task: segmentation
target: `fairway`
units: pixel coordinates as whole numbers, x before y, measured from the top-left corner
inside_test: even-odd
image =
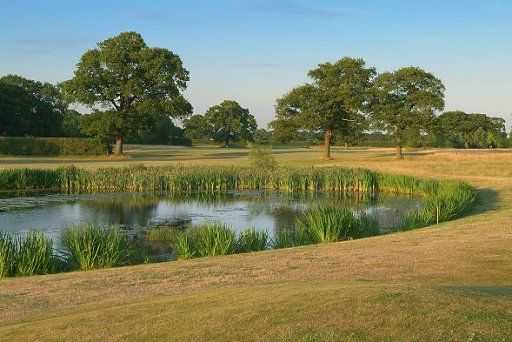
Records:
[[[308,148],[275,148],[272,153],[279,164],[285,166],[325,166],[360,167],[382,172],[426,178],[464,180],[478,189],[478,199],[474,211],[464,218],[421,229],[358,240],[245,254],[51,275],[1,279],[0,284],[0,340],[13,341],[51,340],[80,340],[99,341],[118,340],[141,341],[181,340],[220,341],[231,340],[254,341],[359,341],[364,340],[387,341],[403,340],[508,341],[512,332],[512,150],[485,151],[429,150],[407,151],[404,160],[396,160],[393,149],[333,148],[333,160],[322,160],[321,148]],[[234,166],[248,165],[248,149],[228,149],[209,146],[185,147],[127,145],[124,158],[0,157],[0,168],[34,167],[49,168],[72,165],[91,169],[143,164],[148,166],[181,165],[188,167],[213,165]]]

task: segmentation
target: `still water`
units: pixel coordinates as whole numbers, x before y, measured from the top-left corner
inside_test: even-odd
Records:
[[[308,193],[296,194],[273,192],[231,192],[210,196],[199,194],[178,197],[141,193],[108,193],[73,195],[51,194],[32,196],[24,195],[8,198],[0,198],[0,231],[9,232],[25,232],[29,230],[37,230],[44,231],[58,244],[62,230],[69,226],[85,223],[92,223],[102,225],[120,225],[129,229],[138,230],[157,226],[179,224],[223,223],[230,226],[237,231],[252,227],[268,231],[272,234],[279,229],[292,229],[296,218],[309,207],[330,205],[350,207],[355,211],[363,211],[377,219],[380,228],[384,231],[388,230],[398,223],[400,216],[407,212],[418,208],[420,204],[418,199],[402,196],[381,195],[377,198],[346,197],[333,193]]]

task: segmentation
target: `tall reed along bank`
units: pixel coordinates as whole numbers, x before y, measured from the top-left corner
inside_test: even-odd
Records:
[[[349,196],[371,197],[383,193],[389,193],[414,196],[420,199],[421,205],[402,216],[393,230],[397,231],[422,227],[463,216],[471,209],[476,197],[476,191],[468,184],[461,182],[418,179],[414,177],[384,174],[362,169],[326,168],[280,168],[265,170],[251,168],[201,167],[139,167],[109,168],[91,171],[72,167],[52,170],[18,169],[0,171],[0,191],[37,191],[67,193],[130,192],[142,192],[186,196],[198,193],[210,194],[243,191],[309,192],[334,192]],[[157,240],[163,243],[180,259],[250,252],[369,237],[380,233],[375,222],[365,212],[323,203],[297,215],[294,230],[279,229],[272,237],[267,231],[257,231],[251,226],[237,234],[231,227],[218,224],[187,227],[183,230],[172,227],[147,232],[148,240]],[[73,270],[85,270],[150,262],[154,260],[139,241],[132,241],[117,227],[102,227],[91,225],[68,227],[63,235],[62,242],[63,250],[55,251],[51,240],[37,232],[14,236],[0,232],[0,277],[40,274]]]
[[[91,171],[74,167],[61,168],[52,170],[34,169],[16,169],[0,171],[0,191],[51,191],[63,193],[130,192],[155,192],[167,194],[216,193],[232,191],[256,190],[290,192],[336,192],[348,195],[359,194],[372,197],[379,193],[389,193],[421,196],[423,204],[420,210],[408,214],[402,221],[401,229],[413,228],[454,219],[466,213],[475,201],[476,193],[472,187],[464,182],[431,180],[399,175],[383,174],[363,169],[351,169],[335,167],[329,168],[280,168],[269,170],[262,170],[253,168],[221,167],[152,167],[137,166],[122,168],[106,168]]]

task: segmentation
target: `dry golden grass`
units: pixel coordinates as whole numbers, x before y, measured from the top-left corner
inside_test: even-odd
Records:
[[[386,172],[428,177],[463,179],[478,187],[480,199],[474,213],[466,218],[419,230],[354,241],[248,254],[120,268],[90,272],[8,279],[0,282],[0,340],[95,340],[99,341],[120,340],[146,341],[177,340],[222,341],[279,340],[294,341],[339,340],[414,341],[437,340],[473,341],[486,340],[508,341],[512,335],[512,164],[512,154],[508,152],[480,152],[416,151],[404,160],[394,159],[392,150],[335,150],[335,161],[321,161],[319,149],[274,150],[276,159],[283,165],[338,165],[348,167],[363,167]],[[218,149],[207,147],[196,148],[130,147],[127,158],[121,161],[85,160],[77,165],[93,168],[110,165],[120,166],[135,163],[153,165],[170,165],[176,163],[188,165],[247,164],[247,151]],[[3,157],[0,162],[3,167],[27,166],[50,167],[76,161],[48,158],[31,163]]]

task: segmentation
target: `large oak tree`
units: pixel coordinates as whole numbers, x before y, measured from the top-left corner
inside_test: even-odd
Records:
[[[311,131],[320,132],[324,135],[324,158],[331,159],[331,153],[330,146],[334,133],[351,134],[355,125],[357,125],[362,121],[368,97],[368,91],[376,73],[374,68],[366,67],[364,60],[346,57],[334,63],[321,64],[316,68],[308,72],[308,75],[313,81],[293,89],[283,97],[277,100],[276,110],[277,114],[276,126],[279,122]]]
[[[402,149],[405,134],[408,130],[413,129],[425,130],[430,129],[436,112],[444,109],[444,86],[440,80],[430,73],[416,67],[405,67],[393,72],[381,73],[374,82],[373,95],[371,106],[371,116],[377,128],[383,129],[393,136],[396,144],[396,153],[398,158],[403,158]]]
[[[83,54],[71,80],[65,82],[64,88],[69,98],[74,101],[88,106],[95,110],[96,114],[92,118],[99,120],[99,124],[89,124],[89,133],[98,134],[110,137],[116,142],[115,153],[120,155],[123,151],[123,143],[126,136],[135,131],[148,128],[155,124],[160,116],[168,116],[174,118],[182,118],[191,114],[192,107],[181,93],[186,89],[189,78],[189,73],[184,67],[180,57],[167,49],[148,47],[140,34],[133,32],[125,32],[97,44],[97,48],[89,50]],[[98,127],[98,133],[93,129]]]

